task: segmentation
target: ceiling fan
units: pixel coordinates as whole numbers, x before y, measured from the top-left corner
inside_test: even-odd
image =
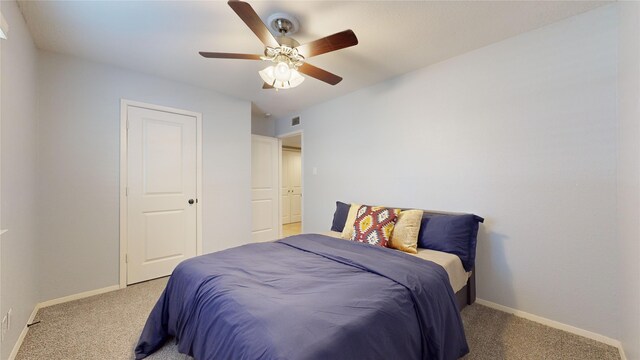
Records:
[[[273,29],[278,31],[280,35],[275,38],[251,6],[245,2],[237,0],[229,0],[228,4],[232,9],[256,35],[265,46],[264,55],[209,52],[198,52],[205,58],[239,59],[271,61],[275,64],[258,72],[264,81],[263,89],[288,89],[300,85],[304,80],[302,73],[332,85],[338,84],[343,78],[320,68],[314,66],[306,62],[308,58],[349,47],[358,44],[358,40],[352,30],[347,30],[301,45],[294,39],[286,35],[297,31],[297,20],[285,14],[275,14],[274,18],[269,20]]]

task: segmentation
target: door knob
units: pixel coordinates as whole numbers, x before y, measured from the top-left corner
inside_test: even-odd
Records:
[[[188,202],[190,205],[194,204],[195,200],[194,202],[194,199],[189,199]]]

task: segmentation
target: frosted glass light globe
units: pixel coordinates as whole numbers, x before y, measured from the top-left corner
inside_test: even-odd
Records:
[[[289,80],[285,81],[281,81],[275,78],[275,66],[270,66],[258,72],[260,76],[265,83],[277,89],[288,89],[293,88],[299,85],[304,81],[304,77],[300,75],[300,73],[294,69],[290,69],[291,74]]]
[[[276,80],[284,82],[288,81],[291,77],[291,70],[288,64],[284,62],[280,62],[275,65],[274,70],[274,76]]]

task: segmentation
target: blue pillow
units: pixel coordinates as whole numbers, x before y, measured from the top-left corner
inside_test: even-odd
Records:
[[[418,238],[418,247],[423,248],[451,253],[456,255],[461,259],[463,266],[466,271],[471,271],[475,264],[475,256],[479,223],[484,221],[481,217],[472,214],[454,215],[442,215],[424,214],[422,220]]]
[[[345,225],[349,210],[351,205],[347,204],[337,201],[336,204],[336,210],[334,214],[333,221],[331,228],[331,231],[342,232]]]

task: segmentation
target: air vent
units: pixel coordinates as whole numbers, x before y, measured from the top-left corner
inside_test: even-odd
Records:
[[[300,123],[300,118],[299,116],[292,118],[291,125],[294,126],[299,125]]]

